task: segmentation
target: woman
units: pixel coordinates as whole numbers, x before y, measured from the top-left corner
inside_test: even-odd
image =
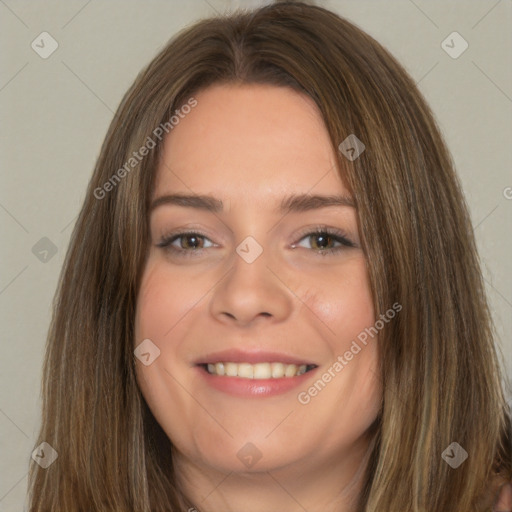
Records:
[[[47,469],[31,465],[31,510],[172,511],[266,510],[463,512],[512,510],[509,482],[512,477],[511,429],[471,225],[452,162],[429,108],[406,72],[381,45],[352,24],[323,8],[285,1],[251,12],[201,21],[179,34],[142,72],[124,98],[106,136],[66,258],[49,333],[43,380],[43,421],[38,443],[47,442],[59,455]]]

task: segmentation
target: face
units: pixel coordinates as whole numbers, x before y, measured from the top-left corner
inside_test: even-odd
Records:
[[[141,346],[146,356],[137,361],[137,381],[152,412],[185,461],[223,471],[265,471],[307,463],[309,467],[344,457],[357,447],[379,411],[381,396],[378,373],[378,338],[362,334],[375,323],[366,265],[358,231],[356,211],[338,173],[336,156],[320,114],[312,100],[290,89],[263,85],[216,85],[196,94],[197,105],[168,133],[157,174],[150,217],[151,245],[137,301],[134,348]]]

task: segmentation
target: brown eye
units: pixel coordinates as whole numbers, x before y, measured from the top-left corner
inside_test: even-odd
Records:
[[[312,240],[316,239],[316,240],[320,242],[316,244],[312,244],[313,246],[315,245],[317,246],[312,248],[317,249],[331,249],[334,242],[334,238],[330,235],[322,234],[315,234],[308,237]]]
[[[356,246],[343,232],[329,228],[318,226],[314,231],[304,232],[300,240],[308,240],[311,249],[323,256],[335,253]],[[300,246],[304,247],[301,243]]]
[[[195,232],[181,232],[179,233],[174,233],[165,237],[156,245],[164,250],[179,256],[193,256],[202,253],[203,250],[213,246],[210,240],[203,234]],[[207,239],[210,244],[211,245],[205,246],[205,242]]]
[[[202,237],[195,234],[185,234],[180,236],[177,238],[183,240],[181,241],[186,241],[185,244],[182,244],[182,248],[186,249],[188,248],[195,249],[202,248],[204,241],[202,241]]]

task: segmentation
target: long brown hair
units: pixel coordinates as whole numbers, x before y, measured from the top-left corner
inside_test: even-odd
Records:
[[[454,166],[431,111],[408,73],[379,43],[349,21],[321,7],[298,2],[282,2],[255,10],[202,20],[178,34],[139,75],[122,100],[106,136],[68,250],[58,286],[47,342],[42,387],[42,424],[37,445],[45,441],[57,451],[58,459],[45,470],[33,461],[30,470],[30,511],[186,511],[191,504],[174,482],[172,444],[149,411],[136,382],[133,343],[136,299],[149,243],[148,204],[161,147],[154,130],[161,125],[172,130],[171,116],[200,90],[215,83],[260,83],[293,88],[315,99],[335,148],[352,133],[365,144],[366,150],[353,162],[338,153],[340,174],[355,199],[377,317],[396,301],[404,307],[398,317],[379,333],[384,399],[358,512],[443,512],[489,510],[495,484],[512,477],[511,434],[493,331],[470,220]],[[447,464],[441,454],[455,441],[470,455],[457,470]],[[151,138],[157,145],[135,164],[130,160]]]

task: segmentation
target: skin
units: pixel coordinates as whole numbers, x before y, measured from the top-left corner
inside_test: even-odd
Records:
[[[199,510],[261,512],[271,510],[304,511],[352,511],[359,492],[370,446],[367,431],[380,409],[382,394],[378,365],[378,337],[374,337],[306,406],[298,402],[297,393],[308,389],[349,348],[360,332],[375,323],[365,258],[360,245],[356,210],[350,206],[331,206],[305,212],[277,213],[273,210],[282,198],[291,194],[349,195],[336,170],[336,156],[320,114],[312,99],[286,88],[262,85],[215,85],[194,96],[199,103],[167,136],[155,183],[154,198],[173,193],[213,195],[224,202],[224,212],[216,213],[170,204],[155,207],[150,216],[151,243],[137,303],[134,347],[149,337],[161,353],[148,367],[137,361],[137,377],[142,393],[155,417],[177,449],[177,463],[179,484]],[[207,353],[237,347],[288,352],[320,366],[303,386],[273,397],[233,397],[208,386],[192,363]],[[356,246],[343,248],[339,252],[323,255],[319,251],[340,246],[339,242],[306,235],[319,225],[341,230]],[[172,245],[194,254],[187,258],[156,245],[172,231],[198,229],[206,238],[178,237]],[[261,255],[250,265],[234,250],[249,235],[264,249]],[[249,441],[255,445],[262,457],[252,467],[246,467],[236,455]]]
[[[512,482],[504,484],[500,490],[498,499],[492,511],[499,512],[512,512]]]

